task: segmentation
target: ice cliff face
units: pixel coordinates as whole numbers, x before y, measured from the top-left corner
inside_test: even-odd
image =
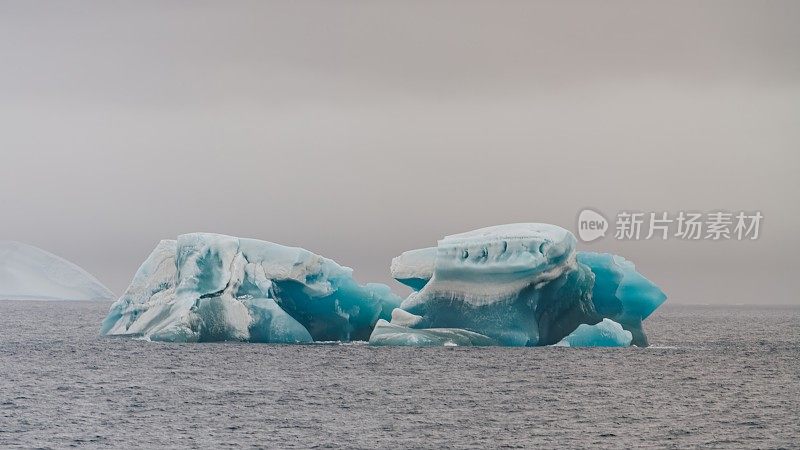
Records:
[[[181,235],[177,241],[161,241],[137,272],[125,294],[113,305],[101,328],[101,334],[141,336],[154,340],[184,342],[223,341],[230,340],[279,343],[299,343],[315,341],[367,339],[379,317],[387,318],[400,301],[387,286],[376,284],[359,285],[352,279],[352,270],[306,250],[262,241],[205,233]]]
[[[413,345],[420,333],[415,330],[438,329],[471,331],[501,345],[518,346],[552,345],[558,342],[582,324],[593,325],[605,318],[616,320],[632,334],[634,345],[648,345],[640,323],[667,298],[662,291],[636,271],[632,263],[614,255],[576,252],[574,235],[559,227],[545,224],[513,224],[491,227],[446,237],[435,247],[407,252],[393,260],[392,275],[416,290],[392,314],[391,342],[397,343],[407,336],[406,345]],[[372,336],[371,343],[386,344],[387,326],[378,326]]]
[[[116,296],[92,275],[73,263],[39,248],[19,242],[9,241],[0,241],[0,299],[13,300],[35,299],[40,300],[110,300]]]

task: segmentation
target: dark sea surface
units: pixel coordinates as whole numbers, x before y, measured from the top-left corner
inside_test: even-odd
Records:
[[[623,448],[627,447],[800,448],[800,307],[711,307],[663,306],[645,324],[653,346],[646,349],[495,348],[371,348],[365,344],[284,346],[253,344],[168,344],[98,337],[98,328],[109,303],[0,301],[0,447],[122,447],[409,448]]]

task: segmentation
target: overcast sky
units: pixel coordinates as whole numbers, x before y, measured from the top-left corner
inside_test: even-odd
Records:
[[[765,217],[758,241],[688,242],[678,240],[621,242],[607,238],[581,248],[622,253],[665,290],[674,303],[797,303],[800,137],[800,2],[645,2],[578,2],[184,1],[41,2],[0,0],[0,237],[34,244],[78,263],[120,294],[158,240],[193,231],[210,231],[302,246],[354,268],[358,280],[389,282],[390,259],[406,249],[434,245],[442,236],[498,223],[551,222],[574,231],[578,210],[589,205],[613,218],[619,210],[664,211],[760,210]]]

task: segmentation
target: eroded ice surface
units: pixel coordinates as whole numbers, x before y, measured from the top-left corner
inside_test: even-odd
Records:
[[[620,324],[609,319],[605,319],[594,325],[580,324],[577,329],[555,344],[555,346],[574,347],[625,347],[630,346],[632,340],[632,336],[631,332],[624,329]]]
[[[101,328],[101,334],[142,336],[154,340],[185,342],[234,340],[256,342],[297,343],[319,341],[367,339],[379,317],[387,318],[401,300],[386,286],[378,284],[358,285],[352,277],[352,270],[306,250],[268,242],[207,233],[195,233],[179,236],[177,241],[161,241],[137,272],[130,286],[120,299],[113,304]]]
[[[93,276],[77,265],[58,256],[34,246],[14,241],[0,241],[0,299],[13,300],[26,300],[30,299],[47,300],[110,300],[116,296]]]
[[[608,317],[618,321],[633,334],[633,343],[646,346],[647,340],[640,323],[667,298],[654,284],[636,272],[632,263],[613,255],[577,252],[575,238],[569,231],[553,225],[531,223],[495,226],[446,237],[435,247],[406,252],[392,261],[392,275],[416,290],[392,314],[392,324],[417,330],[442,328],[466,330],[486,336],[501,345],[518,346],[552,345],[559,341],[582,324],[593,325]]]

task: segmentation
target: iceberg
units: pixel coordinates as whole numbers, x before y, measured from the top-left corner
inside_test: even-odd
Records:
[[[605,318],[616,320],[631,333],[634,345],[648,345],[641,322],[667,298],[662,291],[636,271],[632,263],[616,255],[577,252],[575,237],[568,231],[553,224],[524,223],[489,227],[445,237],[434,247],[406,252],[393,260],[391,270],[393,278],[415,289],[392,314],[391,324],[413,330],[450,329],[474,332],[504,346],[529,346],[554,345],[583,324],[588,326],[597,324]],[[393,329],[392,333],[402,336],[388,340],[384,336],[390,332],[384,324],[372,333],[371,342],[403,341],[405,346],[413,344],[408,331]],[[431,345],[432,339],[424,340],[425,345]]]
[[[582,324],[574,331],[554,345],[566,347],[626,347],[630,346],[633,337],[631,332],[626,330],[618,323],[606,318],[594,325]]]
[[[13,300],[110,300],[115,298],[114,294],[92,275],[72,262],[34,246],[14,241],[0,241],[0,299]]]
[[[157,341],[182,342],[242,341],[268,343],[306,343],[316,341],[367,340],[380,317],[388,319],[401,300],[387,286],[380,284],[359,285],[353,278],[351,269],[304,249],[269,242],[208,233],[193,233],[179,236],[177,240],[162,240],[139,268],[126,292],[113,304],[101,327],[101,334],[112,336],[137,336]]]
[[[383,284],[357,284],[350,269],[307,250],[258,240],[206,233],[193,233],[160,242],[137,271],[128,289],[111,307],[101,327],[101,334],[113,336],[137,336],[152,340],[178,342],[238,341],[272,343],[307,343],[317,341],[369,340],[371,345],[434,346],[486,346],[605,345],[648,345],[642,322],[667,299],[662,290],[636,271],[634,264],[617,255],[577,251],[575,237],[565,229],[550,224],[524,223],[489,227],[445,237],[434,247],[408,251],[393,259],[390,269],[393,277],[414,291],[403,300]]]

